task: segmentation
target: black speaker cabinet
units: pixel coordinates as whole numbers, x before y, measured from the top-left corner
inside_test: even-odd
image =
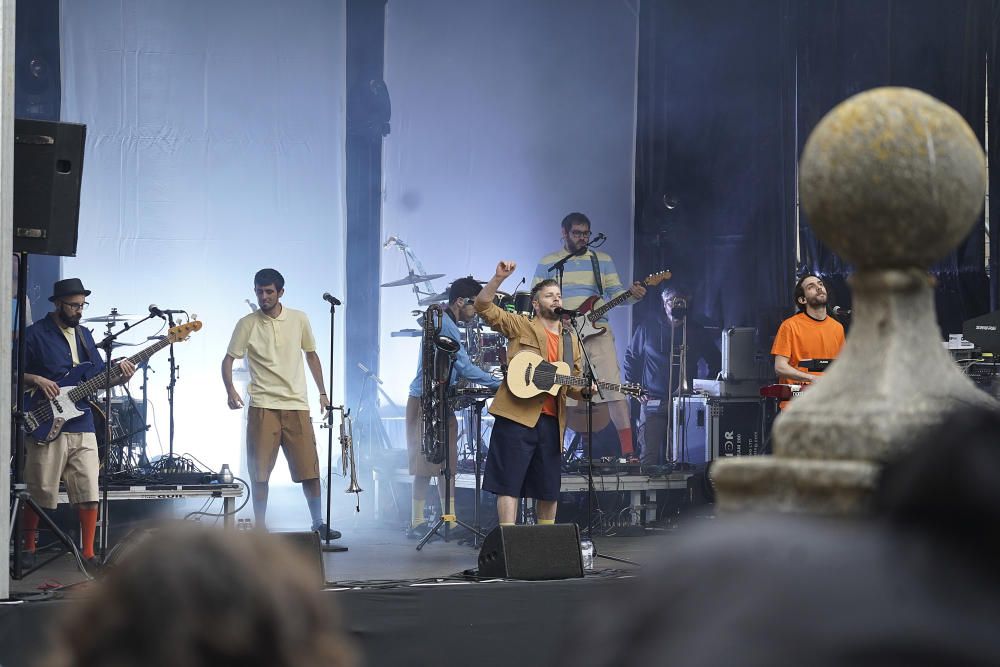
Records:
[[[35,120],[15,119],[13,210],[13,251],[47,255],[75,256],[77,247],[80,195],[86,130],[85,125]]]
[[[579,530],[576,524],[499,526],[489,533],[485,539],[479,555],[478,570],[480,577],[498,577],[528,580],[562,579],[583,577],[583,568],[580,544]]]
[[[301,556],[310,566],[318,588],[322,588],[326,583],[320,536],[318,532],[280,532],[271,534],[277,539],[284,541],[289,547],[298,552]]]

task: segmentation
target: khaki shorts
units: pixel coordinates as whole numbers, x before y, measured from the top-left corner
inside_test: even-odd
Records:
[[[247,439],[247,459],[249,472],[253,482],[267,482],[275,465],[279,448],[283,449],[290,471],[292,480],[296,482],[319,478],[319,464],[315,436],[308,410],[285,410],[250,407],[248,414]]]
[[[25,462],[24,477],[27,489],[38,505],[46,509],[55,509],[57,505],[60,479],[64,480],[70,503],[74,504],[95,502],[99,500],[98,479],[100,466],[95,433],[61,433],[55,440],[44,444],[30,437],[25,439]]]
[[[444,467],[443,463],[435,464],[430,463],[421,450],[422,434],[422,422],[419,397],[410,396],[407,401],[406,412],[406,435],[408,455],[408,464],[409,474],[421,477],[434,477],[442,474]],[[453,413],[449,419],[449,449],[452,475],[456,473],[457,459],[457,421]]]

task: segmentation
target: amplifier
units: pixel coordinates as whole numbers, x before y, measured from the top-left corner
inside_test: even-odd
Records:
[[[758,455],[769,432],[773,416],[768,413],[763,400],[759,398],[720,398],[701,396],[687,396],[673,398],[673,431],[671,439],[671,452],[674,462],[703,467],[715,459],[727,457]]]

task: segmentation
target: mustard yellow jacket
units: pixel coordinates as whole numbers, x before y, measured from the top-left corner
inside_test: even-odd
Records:
[[[540,319],[531,319],[523,315],[508,313],[491,301],[484,304],[477,301],[475,305],[477,312],[492,328],[508,338],[508,360],[521,351],[531,351],[547,359],[547,333]],[[524,399],[513,396],[505,381],[498,390],[489,410],[491,415],[504,417],[528,427],[534,427],[539,419],[545,393]],[[559,390],[556,400],[560,435],[559,445],[561,449],[566,422],[565,400],[567,395],[579,400],[583,399],[581,388],[564,386]],[[571,337],[573,348],[573,375],[578,376],[582,374],[580,341],[574,332]],[[563,338],[559,336],[558,360],[563,360]]]

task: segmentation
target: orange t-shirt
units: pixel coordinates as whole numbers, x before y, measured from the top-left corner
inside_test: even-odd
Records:
[[[789,365],[803,371],[821,375],[821,372],[815,373],[801,366],[802,360],[819,359],[836,359],[845,341],[844,327],[830,315],[823,320],[816,320],[805,313],[800,312],[782,322],[772,345],[771,354],[785,356],[789,358]],[[796,381],[781,376],[779,382],[785,384],[800,384]]]
[[[551,362],[559,361],[559,335],[546,330],[547,338],[547,360]],[[556,417],[557,411],[556,397],[546,393],[544,397],[541,413]]]

